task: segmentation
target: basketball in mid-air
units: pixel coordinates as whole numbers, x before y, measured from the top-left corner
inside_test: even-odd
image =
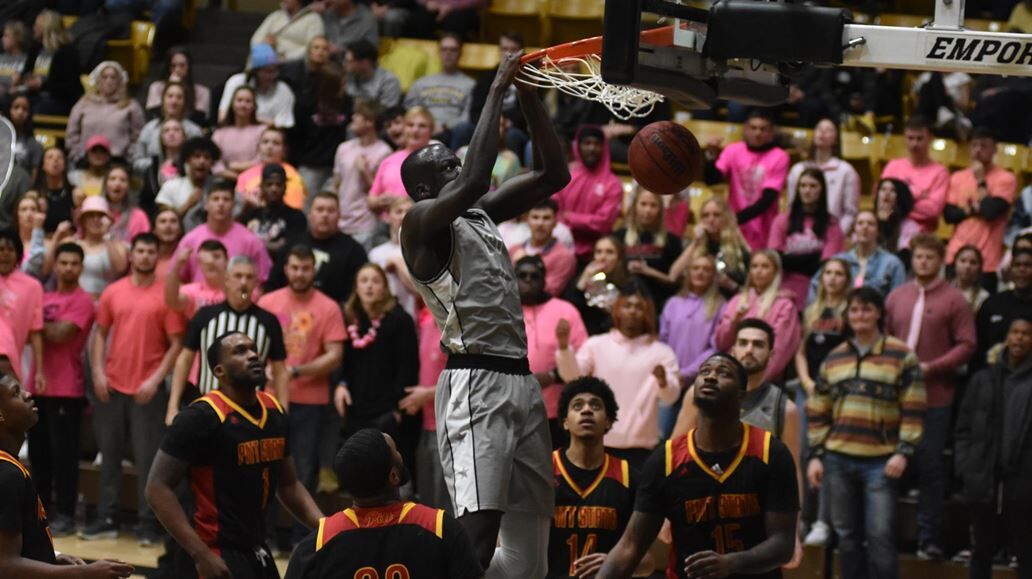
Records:
[[[687,188],[689,184],[701,178],[703,170],[703,152],[696,137],[685,127],[669,121],[660,121],[648,125],[639,130],[631,142],[628,153],[630,170],[635,180],[643,187],[653,192],[664,195],[674,195]]]

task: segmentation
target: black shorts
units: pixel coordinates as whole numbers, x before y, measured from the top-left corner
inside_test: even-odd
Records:
[[[222,549],[220,553],[221,558],[225,561],[234,579],[280,579],[280,575],[275,562],[269,550],[263,546],[253,550],[234,549],[232,548]],[[173,561],[176,579],[203,579],[198,577],[195,563],[185,550],[176,545]]]

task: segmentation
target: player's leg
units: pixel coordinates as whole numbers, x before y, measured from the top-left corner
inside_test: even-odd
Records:
[[[868,460],[864,466],[864,524],[867,543],[867,554],[868,576],[883,579],[896,579],[898,575],[898,555],[895,538],[896,511],[897,499],[897,481],[886,476],[884,470],[885,460]]]
[[[862,482],[855,471],[853,459],[833,453],[826,453],[824,460],[824,476],[821,482],[821,492],[828,495],[831,522],[839,541],[840,566],[843,579],[862,579],[868,577],[866,559],[864,553],[864,499]]]
[[[472,543],[478,559],[482,568],[487,569],[492,566],[503,516],[502,510],[484,510],[476,512],[469,512],[457,519],[463,526]]]

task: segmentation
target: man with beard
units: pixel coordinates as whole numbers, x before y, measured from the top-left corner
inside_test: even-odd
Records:
[[[683,578],[752,577],[780,578],[780,569],[793,555],[799,503],[795,465],[786,446],[766,431],[741,422],[741,406],[748,384],[748,373],[739,361],[724,353],[716,353],[701,365],[694,384],[692,401],[699,410],[698,425],[685,436],[669,440],[655,451],[646,464],[632,517],[620,542],[612,549],[597,577],[601,579],[630,576],[663,525],[664,517],[671,521],[674,552],[666,576]]]
[[[17,454],[25,441],[27,433],[38,421],[35,405],[30,396],[13,375],[0,372],[0,576],[13,579],[30,578],[62,578],[103,579],[128,577],[133,571],[133,567],[120,561],[104,560],[86,566],[82,559],[64,554],[56,556],[48,525],[47,516],[28,470],[18,461]]]
[[[294,551],[287,570],[286,579],[325,579],[343,577],[367,578],[462,579],[480,579],[484,574],[464,528],[442,510],[402,500],[398,489],[408,481],[408,473],[393,438],[377,430],[367,428],[356,432],[344,443],[336,457],[334,466],[342,490],[354,497],[354,506],[318,521],[318,527]]]
[[[178,546],[174,552],[175,577],[279,579],[279,572],[264,542],[266,535],[264,513],[274,493],[297,521],[312,529],[323,515],[298,479],[288,446],[288,417],[274,397],[260,390],[266,384],[265,364],[254,341],[244,333],[235,331],[218,336],[208,349],[207,359],[220,387],[197,400],[177,416],[159,450],[146,485],[146,499]],[[173,489],[188,477],[196,507],[192,526]]]
[[[84,540],[117,538],[119,530],[116,518],[123,474],[122,463],[127,447],[131,444],[138,476],[138,538],[141,546],[153,545],[158,539],[160,529],[143,496],[145,481],[142,474],[148,471],[160,444],[165,428],[162,416],[167,403],[165,379],[182,347],[183,318],[165,305],[163,287],[156,279],[159,240],[153,233],[142,233],[133,238],[130,255],[130,275],[109,285],[101,295],[97,310],[96,327],[91,346],[92,377],[96,402],[93,422],[101,455],[100,494],[97,518],[78,534]]]

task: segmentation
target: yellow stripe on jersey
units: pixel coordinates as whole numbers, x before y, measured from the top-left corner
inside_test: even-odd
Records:
[[[559,451],[555,451],[555,464],[558,468],[562,476],[573,491],[578,494],[581,498],[585,498],[591,494],[598,486],[605,477],[608,467],[610,458],[607,453],[604,457],[604,461],[602,467],[593,482],[589,485],[587,489],[581,489],[572,478],[569,474],[558,454]]]
[[[621,460],[621,467],[622,483],[625,488],[629,488],[629,466],[627,460]]]
[[[721,475],[715,472],[699,457],[694,441],[695,428],[688,433],[688,448],[691,458],[697,465],[702,470],[712,478],[721,483],[725,482],[735,471],[745,456],[748,448],[750,436],[750,425],[743,423],[743,434],[740,447],[733,461]]]
[[[343,511],[343,514],[349,518],[353,522],[355,526],[360,528],[359,522],[356,513],[350,508]]]
[[[413,502],[407,502],[403,507],[400,512],[398,520],[399,524],[404,521],[406,515],[417,505]]]
[[[280,412],[286,414],[282,406],[276,397],[266,392],[259,392],[259,394],[263,395],[271,401],[274,402],[273,403]]]
[[[241,407],[234,402],[227,396],[220,391],[216,390],[209,393],[209,396],[217,396],[235,411],[260,429],[263,429],[268,417],[268,408],[263,404],[259,404],[261,412],[261,418],[257,419]]]
[[[225,422],[226,416],[222,411],[215,403],[214,401],[205,397],[203,397],[198,399],[195,403],[199,402],[208,404],[215,412],[219,418],[221,423]]]
[[[771,434],[769,431],[765,433],[763,447],[763,460],[764,464],[769,464],[769,458],[771,438]]]
[[[439,538],[443,538],[443,530],[444,510],[438,509],[437,512],[435,531],[435,533]]]
[[[673,456],[673,448],[672,450],[673,439],[668,439],[665,444],[665,473],[667,477],[672,473],[673,467],[672,468]]]
[[[30,474],[27,468],[15,457],[4,451],[0,451],[0,461],[7,462],[17,467],[22,473],[25,478],[31,478]]]
[[[316,540],[315,551],[319,551],[323,546],[325,525],[326,521],[325,517],[319,519],[318,530]]]

